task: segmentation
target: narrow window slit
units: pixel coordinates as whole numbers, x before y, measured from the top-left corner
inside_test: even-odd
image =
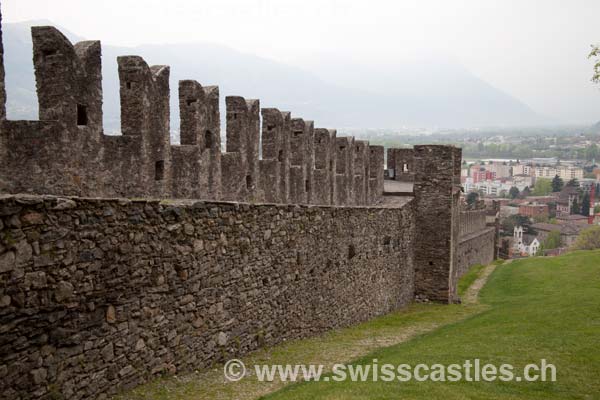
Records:
[[[204,141],[205,149],[211,149],[213,145],[213,138],[212,133],[210,130],[206,130],[205,132]]]
[[[155,180],[158,181],[162,181],[164,178],[164,160],[160,160],[155,162]]]
[[[88,124],[87,107],[83,105],[79,104],[77,104],[77,125],[80,126],[87,126]]]

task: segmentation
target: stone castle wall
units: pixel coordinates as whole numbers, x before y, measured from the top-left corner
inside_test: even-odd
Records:
[[[473,234],[461,237],[458,244],[457,265],[457,277],[459,278],[470,269],[469,268],[475,265],[489,265],[495,258],[495,244],[496,232],[494,227],[489,227]]]
[[[93,398],[133,386],[159,374],[189,371],[281,341],[313,335],[333,328],[351,325],[390,312],[412,301],[414,289],[413,251],[414,215],[411,202],[400,208],[282,206],[208,202],[177,204],[172,202],[91,199],[4,195],[0,201],[0,398],[50,397],[60,392],[65,399]]]
[[[456,302],[456,281],[470,265],[486,261],[495,244],[477,213],[465,214],[460,207],[461,150],[451,146],[423,145],[410,149],[388,149],[388,168],[396,170],[395,179],[414,183],[414,195],[391,206],[382,205],[384,148],[338,134],[275,108],[260,108],[260,101],[227,96],[225,149],[221,143],[219,88],[188,80],[179,82],[181,145],[172,145],[169,140],[169,66],[148,66],[140,56],[118,57],[122,136],[104,136],[102,126],[101,51],[100,42],[70,43],[55,27],[32,28],[35,72],[40,106],[40,121],[5,121],[4,80],[0,78],[0,194],[0,211],[0,398],[52,397],[59,394],[68,399],[98,398],[138,384],[158,374],[193,370],[286,339],[305,337],[381,315],[417,299],[445,302]],[[150,198],[177,199],[160,202]]]
[[[484,265],[488,265],[495,259],[496,253],[496,238],[497,234],[495,226],[488,226],[486,221],[487,215],[487,209],[478,209],[474,210],[461,210],[459,222],[459,237],[457,247],[457,278],[460,278],[471,266],[479,264]]]
[[[5,92],[0,86],[0,163],[0,192],[106,197],[189,198],[230,201],[333,205],[370,205],[380,203],[383,190],[383,148],[349,137],[338,137],[335,130],[315,128],[314,123],[273,108],[261,109],[259,100],[248,100],[238,96],[226,96],[226,144],[222,152],[218,86],[204,86],[193,80],[179,81],[180,129],[181,145],[170,144],[169,66],[150,66],[139,56],[122,56],[117,59],[120,84],[121,136],[104,136],[102,123],[101,46],[99,41],[84,41],[74,45],[55,27],[33,27],[32,32],[34,65],[39,105],[39,121],[5,121]],[[0,62],[3,55],[0,46]]]

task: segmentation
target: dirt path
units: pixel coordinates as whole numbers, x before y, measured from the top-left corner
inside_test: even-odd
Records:
[[[490,264],[483,269],[480,273],[478,277],[473,283],[467,290],[462,300],[464,304],[473,304],[478,303],[478,296],[480,291],[485,285],[489,277],[496,268],[498,266],[495,264]],[[506,263],[510,262],[512,260],[508,260]]]

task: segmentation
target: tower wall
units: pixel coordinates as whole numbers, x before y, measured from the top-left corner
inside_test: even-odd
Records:
[[[419,145],[414,147],[415,173],[414,191],[416,212],[415,253],[415,293],[417,297],[439,302],[453,302],[456,298],[456,275],[458,236],[459,236],[460,188],[456,186],[456,158],[461,154],[452,146],[430,145]],[[458,170],[458,179],[460,179],[460,170]]]

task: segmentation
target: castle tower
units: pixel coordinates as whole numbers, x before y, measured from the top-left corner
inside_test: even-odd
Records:
[[[432,145],[419,145],[414,147],[415,176],[414,189],[416,217],[415,248],[415,296],[433,301],[444,302],[452,302],[456,300],[456,281],[457,249],[459,232],[460,192],[460,177],[461,149],[452,146]]]

